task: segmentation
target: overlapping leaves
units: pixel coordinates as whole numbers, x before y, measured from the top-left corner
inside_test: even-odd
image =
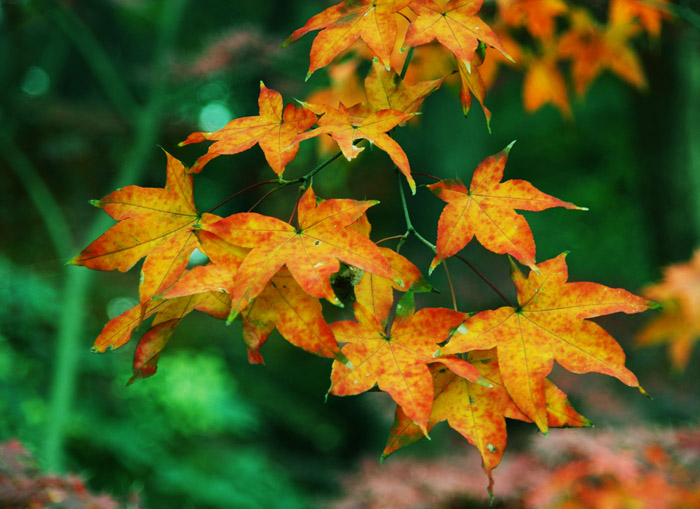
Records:
[[[619,312],[637,313],[653,305],[625,291],[593,283],[570,283],[564,254],[537,265],[534,237],[525,219],[514,210],[540,211],[552,207],[581,208],[545,194],[524,180],[502,181],[509,148],[484,160],[475,171],[469,188],[456,179],[427,186],[447,204],[439,218],[436,247],[415,232],[404,204],[407,232],[388,239],[414,234],[436,253],[429,270],[457,253],[474,237],[488,250],[509,255],[532,270],[526,278],[512,260],[518,304],[469,316],[454,309],[428,307],[415,311],[414,293],[432,289],[412,262],[396,251],[372,242],[366,211],[378,202],[343,199],[318,200],[310,184],[317,170],[293,181],[281,178],[305,140],[328,134],[348,160],[363,152],[354,142],[364,139],[387,153],[415,193],[417,188],[406,154],[390,132],[414,118],[423,100],[442,85],[447,72],[406,82],[408,66],[399,74],[393,49],[419,47],[435,41],[451,52],[450,64],[462,83],[461,101],[466,115],[474,95],[491,121],[484,100],[486,88],[484,47],[494,48],[504,60],[510,56],[498,35],[478,16],[484,0],[346,0],[323,11],[290,36],[287,43],[318,30],[311,52],[309,74],[328,64],[360,38],[374,55],[361,103],[302,103],[285,107],[280,93],[260,84],[259,115],[235,119],[214,133],[192,133],[181,145],[212,140],[208,150],[190,169],[168,154],[165,188],[124,187],[93,203],[119,222],[70,261],[93,269],[127,271],[143,258],[139,304],[108,322],[94,343],[96,352],[125,345],[145,319],[152,320],[135,348],[132,381],[155,374],[159,358],[181,320],[195,309],[230,322],[240,316],[250,363],[263,363],[261,348],[275,328],[292,345],[333,360],[329,393],[340,396],[356,395],[374,388],[387,393],[397,404],[397,415],[384,456],[426,435],[435,424],[444,420],[479,450],[492,487],[491,473],[501,460],[507,439],[505,417],[535,423],[543,433],[551,426],[586,426],[591,424],[571,407],[564,394],[547,379],[555,361],[574,373],[598,372],[613,376],[630,386],[640,387],[636,376],[625,367],[625,355],[615,339],[588,318]],[[581,94],[605,66],[640,86],[645,82],[634,53],[626,46],[638,19],[652,33],[659,31],[656,15],[630,0],[612,2],[611,27],[602,29],[586,16],[556,0],[501,1],[497,2],[506,24],[526,28],[542,45],[544,55],[527,55],[526,106],[532,110],[549,101],[568,111],[565,87],[557,68],[557,58],[571,58],[576,87]],[[239,153],[259,144],[281,187],[300,184],[296,224],[256,212],[238,212],[223,218],[196,210],[191,181],[214,157]],[[320,298],[339,306],[352,301],[355,319],[327,324]],[[555,18],[567,15],[572,21],[570,31],[557,41]],[[207,264],[188,269],[189,257],[196,248],[207,255]],[[334,292],[340,280],[348,282],[342,299]],[[362,95],[358,79],[354,97]],[[430,61],[425,68],[442,66]]]

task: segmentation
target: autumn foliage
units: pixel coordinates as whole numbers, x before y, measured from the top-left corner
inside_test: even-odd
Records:
[[[515,210],[542,211],[550,208],[585,209],[549,195],[522,179],[503,180],[512,143],[497,155],[486,155],[474,172],[424,185],[426,175],[413,172],[407,155],[391,133],[414,120],[424,99],[444,84],[456,82],[463,112],[468,113],[474,95],[491,123],[484,97],[501,64],[524,69],[524,107],[533,111],[549,101],[569,117],[569,91],[559,63],[568,61],[574,91],[581,96],[599,74],[607,68],[637,87],[646,85],[643,72],[629,40],[644,30],[657,37],[665,2],[612,0],[608,24],[601,25],[590,12],[557,0],[498,0],[495,10],[482,8],[483,0],[346,0],[319,13],[291,35],[285,45],[315,32],[307,78],[323,67],[330,66],[331,87],[295,104],[285,104],[280,93],[260,83],[259,114],[235,119],[216,132],[192,132],[180,145],[213,142],[190,168],[166,152],[166,182],[164,188],[124,187],[92,203],[118,222],[69,262],[94,269],[127,271],[142,259],[138,305],[108,322],[94,343],[96,352],[123,346],[146,320],[153,318],[136,345],[132,381],[155,374],[159,358],[183,317],[196,310],[230,322],[240,320],[250,363],[263,363],[262,348],[274,328],[293,345],[332,361],[330,395],[345,396],[376,390],[385,392],[397,403],[396,420],[390,431],[384,456],[427,435],[437,423],[445,421],[479,450],[490,485],[507,443],[505,418],[533,423],[544,434],[551,427],[587,427],[591,423],[572,408],[565,394],[547,379],[555,362],[574,373],[602,372],[644,392],[634,374],[625,367],[625,354],[615,339],[589,318],[616,313],[639,313],[655,305],[649,300],[598,283],[570,281],[564,254],[543,262],[536,259],[536,243],[526,219]],[[455,258],[471,266],[459,253],[473,238],[488,251],[510,256],[517,300],[500,308],[471,313],[437,307],[415,309],[414,294],[433,290],[419,267],[398,252],[408,236],[415,236],[434,256],[427,273]],[[298,186],[298,199],[289,205],[290,217],[281,219],[249,210],[222,217],[198,209],[192,196],[196,178],[215,157],[238,154],[257,145],[262,149],[274,179],[231,193],[254,192],[262,185],[275,185],[258,203],[285,186]],[[372,238],[366,211],[375,205],[370,180],[364,200],[318,198],[311,184],[337,158],[356,159],[371,145],[386,153],[387,172],[397,171],[407,229],[397,230],[395,249]],[[418,233],[410,221],[410,198],[404,194],[404,180],[413,194],[429,190],[445,204],[434,232]],[[339,151],[300,177],[286,178],[287,173],[299,174],[293,163],[301,144],[313,138],[337,145]],[[321,301],[353,308],[354,318],[327,324]],[[364,82],[354,73],[360,59],[372,60]],[[188,265],[195,249],[207,255],[206,265]],[[341,279],[352,287],[349,299],[337,295]],[[343,68],[347,79],[332,79]]]

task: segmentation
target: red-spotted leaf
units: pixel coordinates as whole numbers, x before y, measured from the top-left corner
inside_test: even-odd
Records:
[[[483,160],[475,171],[469,189],[461,181],[447,180],[428,186],[439,198],[447,203],[441,214],[438,225],[437,253],[430,266],[431,271],[443,260],[457,253],[475,236],[484,247],[498,254],[509,254],[525,265],[535,268],[535,242],[529,226],[524,217],[516,213],[514,209],[540,211],[554,207],[587,210],[543,193],[524,180],[512,180],[501,182],[511,144],[504,150]]]
[[[404,48],[412,47],[429,43],[436,39],[441,44],[451,51],[455,56],[469,68],[475,52],[480,41],[499,50],[503,55],[512,60],[496,35],[488,25],[477,16],[484,0],[413,0],[410,7],[418,16],[410,25],[404,41]]]
[[[393,110],[408,113],[416,113],[424,99],[438,89],[442,84],[444,77],[436,80],[424,81],[413,84],[406,84],[395,71],[387,69],[374,59],[371,70],[364,82],[364,87],[368,105],[373,112],[384,110]]]
[[[215,223],[203,225],[203,229],[232,244],[251,249],[238,269],[232,295],[231,320],[262,292],[270,280],[284,264],[304,291],[314,297],[327,299],[337,305],[341,305],[330,286],[329,276],[340,269],[339,259],[363,270],[387,277],[392,277],[390,267],[375,244],[360,234],[347,228],[376,202],[335,199],[323,201],[318,205],[313,191],[310,187],[299,201],[298,210],[299,228],[278,219],[255,213],[234,214]]]
[[[259,144],[269,165],[281,177],[287,164],[295,158],[299,149],[299,144],[296,140],[298,134],[304,132],[316,122],[315,114],[302,108],[298,108],[290,103],[285,108],[280,92],[267,88],[261,82],[258,102],[260,114],[256,116],[239,118],[231,121],[218,131],[208,133],[198,132],[190,134],[186,140],[180,143],[181,146],[213,139],[214,143],[209,148],[207,154],[199,158],[189,173],[199,173],[209,161],[222,154],[237,154]]]
[[[598,325],[585,319],[619,312],[636,313],[644,311],[654,304],[626,291],[588,282],[567,283],[568,271],[564,253],[555,258],[541,263],[525,278],[514,263],[512,274],[518,297],[518,308],[504,307],[497,310],[478,313],[464,322],[467,333],[456,333],[447,345],[441,349],[441,353],[452,354],[496,347],[504,386],[521,411],[536,423],[543,433],[548,429],[544,378],[552,371],[554,359],[564,368],[575,373],[596,372],[614,376],[627,385],[640,388],[636,376],[625,367],[625,354],[616,340]]]
[[[284,42],[283,47],[296,41],[309,32],[323,30],[315,37],[310,54],[310,63],[307,79],[318,69],[327,65],[339,54],[360,37],[388,70],[390,66],[390,57],[396,41],[397,31],[395,13],[406,7],[412,0],[346,0],[312,17],[303,27],[297,30]]]
[[[352,367],[335,361],[332,368],[330,393],[339,396],[355,395],[367,391],[377,384],[380,390],[387,392],[412,420],[426,433],[433,400],[432,380],[427,364],[437,362],[432,356],[437,344],[445,341],[449,335],[465,318],[462,313],[440,308],[426,308],[402,318],[398,314],[392,325],[391,330],[387,332],[380,321],[357,301],[354,306],[357,321],[343,321],[330,324],[334,334],[339,343],[346,343],[341,349]],[[470,365],[471,379],[475,381],[480,378],[479,373]]]
[[[398,143],[386,133],[390,130],[412,118],[414,114],[393,110],[384,110],[372,112],[360,108],[353,110],[349,110],[341,103],[338,108],[326,105],[303,103],[306,108],[321,116],[317,122],[317,128],[299,135],[297,142],[324,134],[328,134],[336,141],[344,156],[349,160],[356,157],[365,147],[358,147],[353,144],[353,140],[366,139],[388,154],[394,163],[405,176],[413,192],[415,193],[415,183],[411,175],[409,162],[405,153]],[[362,114],[354,115],[355,111]]]
[[[388,248],[380,248],[381,253],[391,264],[392,278],[388,279],[371,273],[364,273],[354,288],[355,297],[358,302],[366,308],[382,323],[386,323],[394,301],[393,290],[404,291],[411,289],[418,292],[428,291],[432,289],[415,265],[403,256]]]
[[[113,226],[75,257],[69,263],[99,270],[118,270],[124,273],[145,256],[139,289],[143,315],[151,298],[175,282],[185,270],[191,254],[199,244],[192,230],[200,221],[200,216],[194,205],[192,190],[192,177],[186,174],[181,162],[167,153],[167,177],[165,188],[145,188],[131,185],[118,190],[92,203],[120,222]]]
[[[443,366],[431,365],[434,387],[434,403],[428,426],[428,431],[437,423],[445,421],[478,449],[481,455],[484,469],[489,478],[489,492],[493,487],[492,471],[501,461],[507,443],[506,417],[530,422],[511,399],[502,382],[495,350],[473,352],[467,359],[478,370],[491,387],[469,381]],[[553,426],[563,426],[586,427],[591,425],[589,421],[574,410],[566,398],[565,394],[549,381],[545,380],[548,425]],[[420,428],[408,418],[399,406],[396,414],[382,458],[403,447],[424,437]]]
[[[248,351],[248,358],[251,363],[264,363],[259,350],[276,327],[282,336],[292,344],[315,354],[327,357],[342,358],[337,344],[328,325],[323,318],[320,302],[303,291],[286,268],[282,268],[271,279],[265,288],[243,312],[243,335]],[[203,249],[211,261],[208,265],[193,268],[181,280],[161,296],[170,298],[209,292],[228,292],[227,299],[234,294],[236,277],[239,267],[250,250],[229,243],[208,231],[198,232]]]

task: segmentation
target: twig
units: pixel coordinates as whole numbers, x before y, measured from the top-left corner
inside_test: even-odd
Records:
[[[456,253],[455,257],[462,261],[494,290],[510,307],[516,308],[504,294],[483,274],[470,262],[462,256]]]
[[[206,213],[211,213],[218,208],[222,206],[231,200],[244,193],[255,188],[260,186],[269,184],[278,183],[278,180],[266,180],[268,181],[259,182],[251,185],[229,196],[207,211]]]

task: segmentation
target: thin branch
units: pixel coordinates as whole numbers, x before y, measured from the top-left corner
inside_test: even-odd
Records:
[[[470,262],[462,256],[456,253],[455,257],[462,261],[494,290],[500,298],[512,308],[516,308],[504,294],[483,274]]]
[[[251,212],[270,196],[275,193],[283,189],[287,186],[281,184],[276,187],[269,190],[257,201],[249,208],[247,212]]]
[[[268,180],[253,184],[237,192],[232,194],[207,211],[206,213],[211,213],[231,200],[244,193],[248,191],[263,185],[278,183],[278,180]]]
[[[292,212],[288,221],[289,224],[291,224],[297,211],[298,205],[301,198],[301,197],[303,186],[300,186],[298,189],[297,195]]]
[[[419,175],[427,177],[433,179],[437,181],[443,181],[444,179],[435,176],[424,172],[412,171],[411,170],[411,174],[414,175]]]
[[[375,244],[379,244],[390,240],[399,239],[404,239],[406,238],[406,234],[401,234],[403,235],[396,235],[384,238],[380,240],[375,242]]]
[[[450,273],[447,266],[446,260],[442,260],[442,265],[444,266],[451,294],[453,305],[454,312],[458,310],[457,305],[455,291],[450,274]]]
[[[342,155],[342,151],[338,151],[337,153],[332,156],[328,159],[321,163],[315,168],[309,172],[305,175],[296,179],[290,180],[281,180],[280,183],[284,186],[290,185],[296,183],[302,183],[306,184],[310,180],[318,173],[331,163]]]

